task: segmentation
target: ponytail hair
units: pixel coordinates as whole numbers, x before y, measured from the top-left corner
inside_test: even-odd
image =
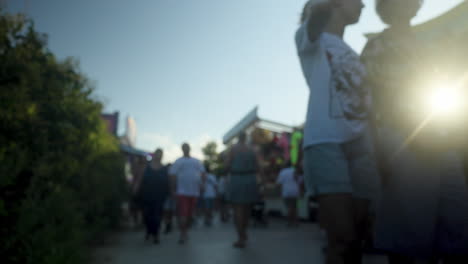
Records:
[[[313,8],[316,4],[322,3],[327,1],[329,0],[308,0],[305,4],[302,11],[300,18],[300,24],[302,24],[307,20],[308,20],[312,12]]]

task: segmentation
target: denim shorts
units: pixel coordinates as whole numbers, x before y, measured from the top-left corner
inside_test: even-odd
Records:
[[[304,163],[305,183],[308,192],[318,196],[320,195],[339,194],[352,194],[354,197],[368,199],[374,203],[378,200],[380,193],[380,178],[377,167],[371,138],[369,134],[365,134],[359,138],[345,143],[327,143],[314,145],[307,147],[304,151]]]

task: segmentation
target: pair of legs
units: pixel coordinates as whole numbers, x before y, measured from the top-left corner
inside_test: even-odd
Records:
[[[137,228],[140,226],[141,220],[141,215],[142,211],[140,207],[141,207],[137,200],[136,196],[133,196],[131,200],[129,205],[129,209],[132,221],[132,225],[136,228]]]
[[[266,227],[268,224],[266,217],[265,209],[266,205],[265,201],[261,200],[256,202],[252,205],[251,211],[251,215],[253,218],[254,222],[254,226],[256,226],[260,225],[264,227]]]
[[[285,202],[287,209],[288,213],[287,218],[288,222],[288,226],[293,227],[298,226],[299,222],[298,222],[297,203],[297,198],[293,197],[287,197],[285,198]]]
[[[172,231],[173,223],[173,210],[169,210],[167,209],[164,211],[165,227],[164,233],[167,234],[171,232]]]
[[[175,200],[171,197],[167,199],[164,205],[164,216],[165,228],[164,233],[167,234],[171,232],[173,227],[173,222],[175,207]]]
[[[380,189],[380,178],[377,168],[369,134],[364,134],[357,139],[343,143],[328,143],[312,145],[305,149],[303,164],[307,189],[318,196],[320,226],[326,231],[328,246],[326,256],[326,264],[362,263],[363,241],[366,237],[372,225],[370,210],[371,199],[375,199]]]
[[[238,203],[240,204],[233,204],[234,210],[234,222],[236,229],[238,237],[238,239],[234,244],[233,246],[239,248],[244,248],[248,239],[247,230],[248,227],[251,210],[251,204],[242,204]]]
[[[146,203],[143,207],[143,211],[144,221],[146,229],[146,238],[147,240],[153,237],[154,244],[155,243],[159,243],[159,232],[162,216],[163,218],[163,202],[161,201],[155,201],[157,202],[150,203]]]
[[[213,218],[214,200],[214,198],[205,198],[204,201],[203,214],[204,212],[205,224],[207,226],[211,226]]]
[[[320,224],[325,230],[327,234],[328,246],[326,260],[326,264],[343,264],[348,263],[353,264],[362,263],[362,250],[363,242],[366,237],[370,223],[369,218],[369,201],[364,199],[355,198],[350,194],[330,194],[319,196],[318,200],[319,206],[319,218]]]
[[[194,226],[192,225],[195,224],[195,222],[204,217],[205,212],[204,207],[204,198],[201,197],[197,199],[196,206],[194,214],[194,217],[192,218],[190,226]]]
[[[178,207],[179,221],[180,236],[179,243],[182,244],[188,239],[188,231],[190,223],[192,220],[193,216],[197,203],[197,197],[187,196],[178,196],[178,204],[177,202]]]
[[[204,219],[204,223],[207,227],[211,225],[213,216],[214,198],[199,198],[197,201],[196,211],[195,214],[197,219],[203,218]]]
[[[219,200],[219,208],[221,220],[223,222],[227,222],[229,219],[228,205],[226,200],[225,195],[220,195]]]

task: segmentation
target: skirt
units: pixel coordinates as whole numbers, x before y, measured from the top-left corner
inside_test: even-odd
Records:
[[[254,203],[258,201],[260,197],[259,195],[256,174],[246,174],[238,175],[234,174],[230,176],[230,180],[229,185],[227,189],[227,200],[232,203],[237,204],[250,204]]]

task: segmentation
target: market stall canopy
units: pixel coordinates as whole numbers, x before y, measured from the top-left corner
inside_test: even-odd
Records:
[[[245,131],[253,126],[273,132],[280,133],[285,132],[290,133],[294,131],[294,127],[279,123],[279,122],[272,121],[260,118],[258,115],[258,106],[257,106],[252,110],[224,135],[223,139],[223,143],[227,144],[235,138],[243,131]]]
[[[147,156],[151,154],[147,152],[142,150],[137,149],[128,145],[122,144],[120,144],[120,150],[128,154],[140,156]]]

